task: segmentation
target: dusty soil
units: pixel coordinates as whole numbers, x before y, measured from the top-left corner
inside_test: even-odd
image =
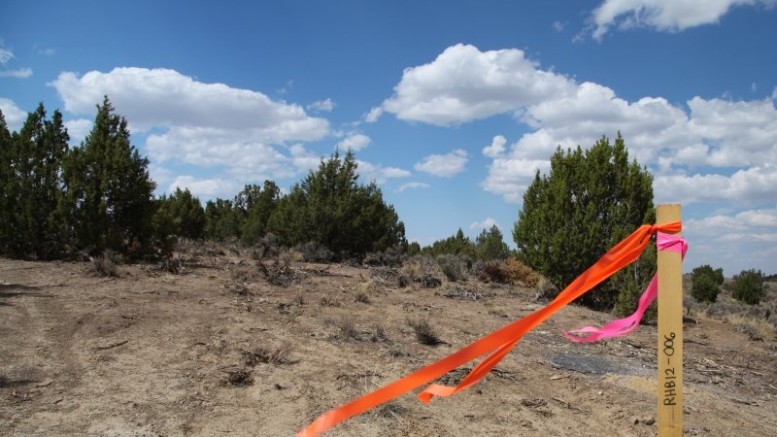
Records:
[[[288,269],[265,262],[279,285],[272,285],[254,260],[231,253],[221,256],[195,256],[187,259],[180,274],[164,273],[155,265],[121,265],[116,278],[98,278],[91,263],[0,261],[0,435],[211,436],[292,436],[319,414],[407,374],[540,307],[533,290],[514,286],[486,284],[473,279],[426,289],[414,282],[400,288],[395,270],[295,263]],[[427,407],[410,394],[336,427],[326,436],[656,436],[656,328],[645,325],[630,337],[589,345],[570,344],[559,331],[604,322],[611,316],[571,305],[526,336],[503,362],[480,385],[448,399],[436,399]],[[777,430],[777,337],[772,329],[739,329],[730,322],[691,314],[697,323],[685,326],[685,436],[767,436]],[[419,344],[409,321],[427,320],[443,343],[435,347]],[[459,371],[446,375],[445,382],[453,383],[465,373]]]

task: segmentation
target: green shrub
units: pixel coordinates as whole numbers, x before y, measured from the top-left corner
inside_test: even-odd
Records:
[[[703,302],[715,302],[720,291],[720,287],[723,283],[724,279],[722,268],[714,269],[709,265],[702,265],[692,270],[692,282],[693,284],[691,292],[692,296],[698,301]]]
[[[703,274],[693,277],[693,283],[691,293],[696,300],[700,302],[715,302],[720,291],[720,287],[712,277],[706,274]]]
[[[734,281],[732,289],[732,294],[734,298],[742,302],[752,305],[759,304],[765,295],[763,274],[760,270],[753,269],[749,270],[744,270],[738,275],[734,276]]]
[[[722,268],[714,269],[709,265],[703,265],[696,268],[692,270],[692,278],[696,278],[697,276],[706,275],[710,277],[718,286],[722,285],[724,281],[723,270]]]

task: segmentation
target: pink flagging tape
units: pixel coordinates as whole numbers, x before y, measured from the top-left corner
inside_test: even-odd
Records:
[[[592,326],[587,326],[576,330],[564,331],[563,335],[571,341],[581,343],[586,343],[614,337],[624,336],[634,331],[639,324],[646,310],[657,297],[658,285],[657,277],[655,274],[649,284],[640,298],[637,310],[630,316],[621,319],[615,320],[600,328]],[[669,234],[657,232],[657,246],[658,250],[667,250],[681,253],[684,258],[688,248],[687,241],[681,237],[676,236]],[[589,334],[585,336],[579,336],[573,334]]]

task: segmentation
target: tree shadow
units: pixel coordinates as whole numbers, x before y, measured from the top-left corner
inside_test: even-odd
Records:
[[[42,294],[38,293],[39,287],[22,285],[20,284],[0,284],[0,299],[5,299],[23,296],[46,297],[53,297],[49,294]],[[5,300],[0,300],[0,306],[14,306]]]

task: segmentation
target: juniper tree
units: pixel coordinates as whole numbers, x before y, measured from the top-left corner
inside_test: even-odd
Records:
[[[157,201],[157,206],[154,216],[154,228],[158,245],[163,253],[169,253],[179,237],[194,239],[200,239],[204,237],[206,220],[205,212],[198,198],[193,196],[189,190],[177,188],[170,196],[162,195]]]
[[[63,166],[66,194],[62,206],[63,215],[68,218],[74,242],[78,248],[94,253],[109,249],[119,251],[131,256],[141,255],[142,251],[150,249],[154,208],[153,192],[155,185],[148,173],[149,159],[140,156],[139,152],[131,143],[126,118],[114,113],[114,108],[106,95],[101,106],[97,104],[97,112],[92,130],[81,145],[72,149],[64,161]]]
[[[246,199],[244,209],[245,218],[241,225],[241,241],[246,244],[250,245],[260,240],[267,233],[267,225],[270,217],[277,206],[281,196],[280,190],[273,181],[266,180],[262,188],[257,185],[246,186],[243,191],[244,195],[242,197]],[[241,198],[240,194],[237,198]]]
[[[506,259],[510,256],[510,252],[508,246],[503,240],[503,234],[495,224],[490,229],[486,230],[484,229],[477,238],[475,244],[477,256],[479,260],[502,260]]]
[[[538,172],[524,195],[523,206],[513,232],[519,255],[524,262],[563,288],[591,265],[611,247],[642,224],[653,222],[655,217],[652,187],[652,175],[635,161],[630,162],[623,138],[619,133],[613,146],[605,136],[586,151],[580,148],[564,151],[559,148],[551,158],[550,174],[542,175]],[[635,308],[641,291],[655,272],[655,251],[651,248],[635,263],[581,299],[584,304],[599,308],[610,308],[617,303],[616,313],[625,313]]]
[[[45,106],[41,103],[34,112],[29,113],[20,131],[10,135],[3,120],[0,130],[2,149],[0,153],[0,183],[3,187],[3,228],[2,232],[3,252],[15,257],[49,259],[60,257],[64,244],[63,227],[57,211],[62,192],[61,161],[68,149],[69,138],[60,111],[55,111],[51,119],[47,120]]]
[[[13,242],[11,241],[14,236],[14,212],[16,211],[17,191],[17,186],[14,165],[13,166],[15,151],[14,142],[6,123],[5,118],[0,109],[0,254],[11,255]]]
[[[282,198],[268,220],[268,231],[278,236],[285,245],[293,245],[311,242],[323,245],[340,256],[360,256],[370,252],[381,251],[393,246],[405,244],[404,224],[400,221],[393,207],[384,202],[381,191],[374,181],[364,186],[358,183],[357,162],[350,150],[342,159],[339,152],[322,161],[316,171],[312,171],[299,183],[293,186],[290,194]]]

